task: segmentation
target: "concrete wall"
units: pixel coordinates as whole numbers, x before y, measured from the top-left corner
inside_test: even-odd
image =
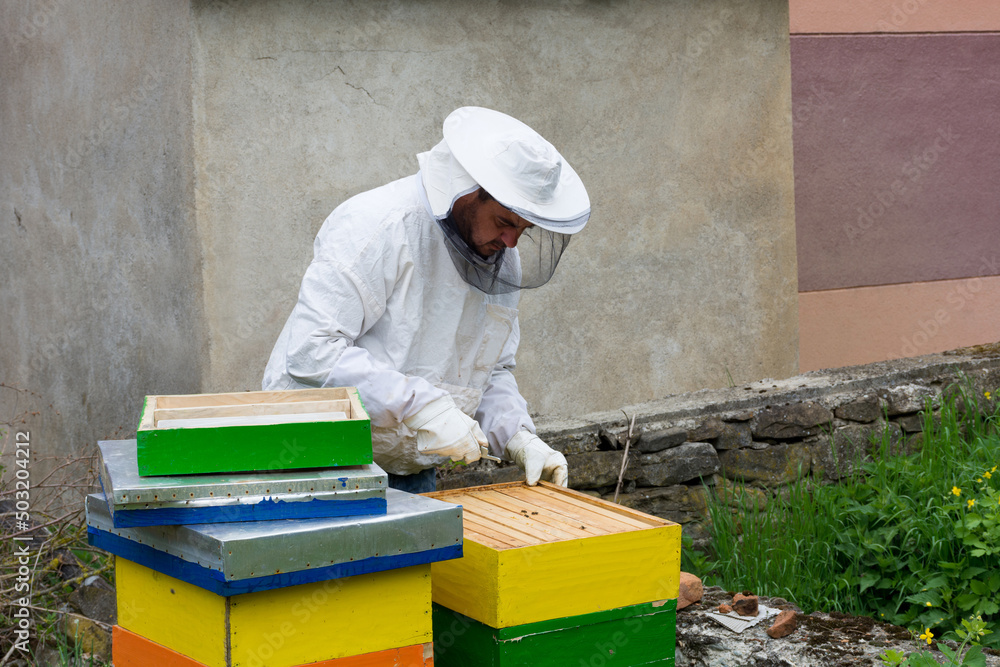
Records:
[[[534,411],[561,414],[589,412],[688,390],[796,372],[797,303],[791,160],[787,4],[781,0],[466,3],[450,0],[316,3],[303,0],[3,1],[0,10],[4,56],[0,63],[0,220],[5,229],[0,251],[0,425],[30,428],[35,454],[84,454],[98,439],[134,434],[144,394],[257,389],[268,353],[293,303],[315,234],[328,212],[350,195],[417,171],[414,155],[437,142],[443,118],[458,105],[479,104],[506,111],[534,126],[563,151],[588,183],[595,212],[590,226],[569,248],[554,281],[523,299],[523,338],[518,377]]]
[[[1000,5],[991,2],[935,3],[924,0],[856,0],[837,4],[808,0],[791,2],[793,97],[800,304],[801,368],[808,370],[911,356],[1000,340],[1000,226],[1000,202],[994,193],[1000,176],[1000,137],[988,129],[995,125],[1000,94],[992,82],[1000,78]]]
[[[245,3],[195,2],[194,71],[197,222],[205,259],[203,277],[210,351],[205,390],[256,389],[271,347],[292,305],[319,226],[331,210],[346,197],[418,170],[414,156],[439,141],[441,121],[455,107],[478,104],[508,112],[537,129],[562,151],[587,183],[594,208],[591,224],[569,247],[552,283],[523,295],[518,380],[533,411],[570,414],[768,375],[782,377],[796,372],[797,306],[791,163],[787,4],[780,1],[475,3],[453,1],[322,3],[289,0]]]
[[[0,60],[0,221],[0,383],[0,429],[27,429],[35,458],[64,454],[79,456],[90,451],[98,438],[134,432],[145,393],[198,391],[202,378],[203,326],[199,246],[194,234],[190,103],[189,12],[184,3],[50,0],[0,3],[3,56]],[[31,479],[40,483],[46,463],[38,463]],[[9,436],[4,438],[4,452],[11,450]]]

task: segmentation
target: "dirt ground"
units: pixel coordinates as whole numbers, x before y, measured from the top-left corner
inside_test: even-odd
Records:
[[[677,644],[676,667],[880,667],[884,663],[877,657],[890,648],[906,653],[927,648],[926,643],[914,641],[906,629],[864,617],[857,617],[835,612],[805,615],[793,604],[780,598],[759,597],[761,604],[780,609],[794,609],[797,613],[798,628],[789,636],[774,640],[765,633],[771,622],[765,621],[738,634],[727,629],[705,614],[709,611],[716,611],[719,604],[731,601],[732,595],[717,587],[705,587],[703,601],[677,612]],[[1000,667],[1000,652],[986,650],[987,667]],[[940,663],[947,664],[944,656],[937,652]]]

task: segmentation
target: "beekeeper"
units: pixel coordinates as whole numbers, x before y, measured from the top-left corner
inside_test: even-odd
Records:
[[[519,340],[517,309],[519,289],[540,287],[550,279],[571,236],[583,229],[590,215],[589,198],[581,179],[553,146],[525,124],[498,111],[467,106],[451,113],[444,122],[442,141],[429,151],[418,155],[419,173],[347,199],[328,216],[314,241],[314,257],[303,278],[297,302],[271,353],[262,384],[264,390],[355,385],[371,417],[375,461],[390,474],[390,486],[418,493],[435,489],[435,467],[449,461],[474,462],[487,453],[516,462],[532,485],[540,478],[567,485],[567,460],[538,437],[512,373]]]

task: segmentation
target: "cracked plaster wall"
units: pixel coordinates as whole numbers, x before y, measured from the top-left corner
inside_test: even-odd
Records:
[[[555,278],[544,288],[523,294],[518,380],[532,410],[550,414],[578,414],[678,392],[771,376],[786,377],[797,371],[796,267],[793,210],[787,3],[779,1],[474,3],[444,0],[411,2],[223,2],[193,2],[193,97],[197,224],[204,254],[203,277],[210,359],[202,389],[206,391],[257,389],[267,356],[296,297],[300,279],[311,257],[313,237],[328,213],[346,197],[417,171],[415,155],[439,141],[441,121],[455,107],[478,104],[507,112],[535,127],[564,153],[587,183],[593,203],[593,221],[569,247]]]
[[[194,232],[190,100],[190,15],[187,5],[156,0],[46,0],[29,2],[0,2],[0,217],[0,434],[6,456],[13,450],[11,430],[28,431],[32,454],[31,487],[34,502],[54,456],[84,456],[96,453],[96,440],[134,432],[144,394],[195,392],[200,389],[204,334],[200,277],[200,243]],[[90,460],[62,472],[62,479],[86,476]]]

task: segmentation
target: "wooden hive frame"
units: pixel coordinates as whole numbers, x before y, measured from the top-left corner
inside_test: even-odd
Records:
[[[238,392],[228,393],[183,395],[152,395],[147,397],[138,429],[147,431],[157,429],[161,420],[194,419],[211,419],[233,417],[274,416],[277,422],[282,416],[298,414],[344,412],[347,420],[369,419],[357,394],[348,387],[286,391]]]
[[[515,482],[432,493],[426,495],[463,506],[464,558],[432,565],[434,602],[497,629],[678,597],[680,563],[680,525],[546,482],[534,487]]]
[[[372,462],[370,420],[354,387],[336,387],[298,390],[184,395],[151,395],[146,397],[137,431],[137,456],[140,476],[279,470],[368,464]]]

